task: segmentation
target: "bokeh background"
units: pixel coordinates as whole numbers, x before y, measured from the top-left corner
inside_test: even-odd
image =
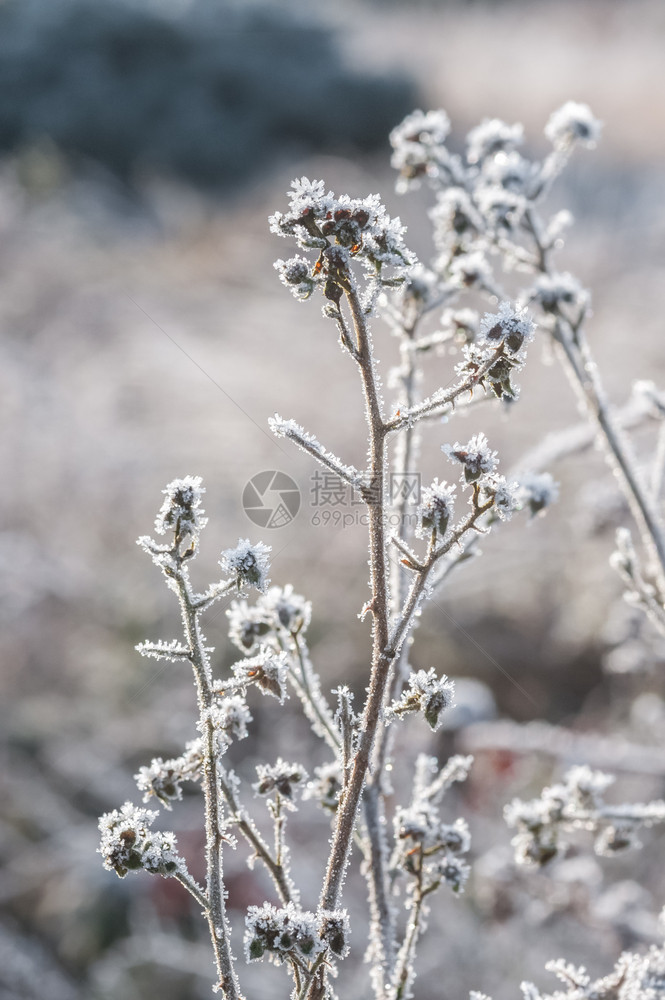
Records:
[[[267,215],[282,207],[291,177],[306,174],[358,197],[377,190],[409,226],[409,245],[428,258],[427,195],[396,196],[386,134],[413,106],[447,108],[457,143],[484,116],[524,122],[532,153],[544,151],[543,127],[551,111],[569,99],[587,102],[606,125],[599,149],[577,155],[552,200],[577,216],[560,263],[593,290],[592,339],[612,400],[626,402],[633,378],[665,379],[663,249],[665,233],[665,7],[657,0],[340,1],[327,5],[175,0],[0,0],[0,233],[1,591],[0,1000],[194,1000],[209,996],[212,963],[198,917],[181,887],[145,876],[118,881],[98,861],[96,816],[137,795],[131,775],[153,755],[173,756],[193,734],[194,692],[183,668],[140,659],[133,646],[144,638],[177,636],[177,608],[133,539],[150,530],[166,482],[185,473],[204,476],[210,522],[196,570],[202,582],[214,574],[220,549],[261,534],[241,509],[242,487],[258,471],[282,470],[297,480],[304,500],[296,521],[262,535],[273,547],[273,581],[292,584],[313,601],[312,655],[328,686],[345,681],[363,695],[369,632],[356,616],[368,593],[363,527],[313,524],[311,463],[266,431],[273,412],[296,418],[346,460],[359,463],[365,451],[357,379],[315,304],[297,304],[280,285],[271,264],[287,247],[267,232]],[[473,779],[449,803],[450,816],[467,815],[474,837],[475,874],[464,900],[438,899],[421,955],[416,995],[422,1000],[466,996],[470,988],[507,999],[525,977],[545,984],[544,961],[561,954],[602,974],[622,948],[659,939],[655,916],[663,905],[662,835],[648,834],[642,854],[610,863],[590,858],[587,844],[545,875],[515,870],[500,808],[515,794],[527,795],[580,760],[621,772],[617,794],[633,799],[663,794],[663,647],[621,602],[619,582],[607,566],[615,527],[627,517],[599,455],[590,448],[550,470],[561,483],[561,501],[545,520],[511,524],[483,542],[483,556],[464,568],[423,617],[413,663],[458,677],[461,710],[440,739],[407,726],[404,745],[438,754],[477,750]],[[522,379],[522,401],[507,414],[490,408],[481,420],[507,469],[543,437],[579,421],[571,391],[538,342]],[[255,761],[282,755],[317,763],[293,700],[281,714],[258,704],[253,734],[234,762],[251,779]],[[307,803],[291,824],[293,849],[309,906],[317,899],[329,822]],[[272,897],[260,871],[247,872],[243,846],[228,857],[231,918],[239,936],[245,907]],[[200,800],[192,793],[172,819],[194,871],[202,849]],[[441,476],[439,444],[478,429],[462,417],[454,428],[430,428],[423,447],[422,477]],[[258,965],[244,976],[252,1000],[285,996],[283,974]],[[221,608],[205,622],[219,668],[233,661]],[[358,954],[365,934],[362,881],[352,878],[348,888]],[[339,984],[345,1000],[367,996],[365,981],[350,960]],[[374,333],[386,370],[396,357],[388,329]],[[639,432],[635,448],[647,462],[654,438]],[[396,795],[408,797],[408,773],[403,774]]]

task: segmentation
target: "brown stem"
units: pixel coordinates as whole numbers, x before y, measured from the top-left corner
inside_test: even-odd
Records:
[[[386,437],[368,329],[360,301],[354,287],[346,292],[356,338],[357,361],[363,384],[369,440],[369,486],[363,491],[368,510],[369,528],[369,550],[371,598],[370,607],[373,617],[373,646],[369,690],[365,705],[357,750],[350,775],[343,791],[338,809],[331,850],[321,893],[320,904],[324,909],[335,909],[338,905],[345,871],[350,851],[358,806],[368,768],[375,735],[381,716],[386,685],[393,657],[385,654],[388,638],[388,590],[386,560],[385,508],[385,481]],[[326,966],[322,967],[312,980],[307,996],[311,1000],[322,994]]]
[[[384,770],[389,751],[392,727],[386,725],[379,730],[373,754],[372,764],[363,795],[366,828],[369,847],[366,878],[368,882],[373,935],[382,952],[374,959],[381,964],[381,977],[376,980],[375,990],[378,1000],[385,996],[386,983],[390,981],[396,957],[396,931],[393,910],[389,901],[389,889],[386,862],[388,847],[385,817]],[[408,411],[413,407],[415,400],[416,375],[415,354],[413,347],[419,314],[415,313],[408,324],[404,322],[402,348],[404,356],[403,397],[400,401],[401,407]],[[405,478],[413,471],[417,449],[417,429],[408,424],[404,427],[395,461],[395,472]],[[408,582],[406,570],[398,560],[393,565],[391,593],[391,612],[397,615],[407,596]],[[392,669],[387,700],[391,701],[398,696],[402,684],[408,650],[404,645]],[[402,489],[393,509],[399,520],[394,533],[400,538],[410,537],[407,519],[408,498],[406,489]]]
[[[385,430],[389,433],[410,425],[433,411],[454,403],[457,398],[466,393],[470,393],[477,386],[503,353],[504,348],[501,344],[487,360],[480,365],[477,371],[456,385],[451,387],[447,392],[438,391],[428,399],[393,418],[385,424]]]

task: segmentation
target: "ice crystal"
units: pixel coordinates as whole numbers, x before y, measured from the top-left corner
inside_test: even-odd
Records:
[[[499,186],[518,195],[527,195],[535,174],[535,165],[515,151],[507,153],[502,151],[495,155],[483,165],[482,181],[487,184]]]
[[[489,225],[491,230],[513,230],[519,223],[527,207],[526,199],[522,195],[499,184],[487,184],[478,188],[475,199],[478,208]]]
[[[256,604],[275,623],[275,627],[294,634],[305,633],[311,621],[311,603],[302,596],[294,592],[294,588],[290,583],[283,587],[270,587],[266,594],[261,596]]]
[[[322,909],[318,912],[319,930],[320,936],[334,955],[340,958],[345,958],[349,951],[349,944],[350,930],[348,913],[345,909],[330,910]]]
[[[403,871],[406,875],[418,880],[418,884],[428,893],[444,882],[458,895],[462,890],[469,874],[469,866],[461,857],[469,851],[471,840],[465,819],[459,818],[452,824],[443,823],[439,817],[438,802],[451,781],[442,781],[445,769],[439,775],[436,760],[422,755],[417,760],[412,801],[409,806],[398,808],[394,816],[395,850],[391,863],[393,871]],[[467,770],[450,779],[464,780]]]
[[[486,255],[481,249],[471,252],[463,253],[455,257],[450,265],[450,276],[452,281],[464,287],[478,286],[483,287],[489,284],[492,278],[492,271]]]
[[[297,255],[287,260],[279,259],[274,263],[274,267],[278,271],[280,279],[296,298],[303,301],[309,298],[314,290],[316,283],[311,273],[312,269],[311,263],[304,257]]]
[[[142,656],[172,661],[188,658],[190,652],[189,649],[177,640],[167,641],[162,640],[155,642],[150,642],[146,641],[136,645],[135,648]]]
[[[512,382],[513,375],[522,369],[526,360],[526,346],[533,339],[535,324],[523,307],[514,307],[508,302],[502,302],[497,313],[484,315],[475,338],[462,346],[463,361],[456,365],[456,372],[464,378],[474,378],[482,387],[489,387],[498,398],[512,400],[517,397],[518,389]]]
[[[343,784],[342,771],[339,761],[336,760],[327,764],[315,767],[313,772],[315,777],[308,784],[302,798],[316,800],[325,811],[335,812],[338,806]]]
[[[549,962],[544,967],[556,976],[564,986],[553,993],[542,993],[533,983],[525,982],[520,985],[524,1000],[661,1000],[665,995],[665,951],[663,947],[652,946],[645,954],[624,952],[618,960],[613,971],[606,976],[593,981],[584,967],[576,967],[561,959]],[[469,1000],[491,1000],[483,994],[472,992]]]
[[[505,301],[500,304],[498,313],[494,314],[486,313],[481,320],[479,334],[479,340],[493,346],[503,345],[505,351],[512,355],[519,355],[525,345],[533,340],[535,329],[535,323],[528,314],[525,307],[513,307],[510,302]]]
[[[472,237],[483,231],[483,221],[469,194],[463,188],[451,187],[437,195],[436,205],[428,212],[433,225],[435,246],[439,249],[444,251],[462,237]]]
[[[357,259],[373,273],[386,266],[402,271],[416,259],[406,247],[403,238],[405,230],[399,219],[389,217],[378,195],[374,194],[362,199],[354,199],[344,195],[337,197],[331,192],[326,192],[322,181],[310,181],[305,177],[294,181],[289,196],[289,210],[285,213],[277,212],[270,219],[271,231],[283,237],[293,237],[302,249],[320,251],[318,262],[312,264],[309,278],[305,277],[300,263],[305,259],[299,257],[277,263],[283,281],[295,288],[315,280],[321,285],[327,298],[338,301],[347,286],[350,263]]]
[[[493,510],[501,520],[509,520],[515,510],[519,509],[520,495],[518,482],[509,482],[502,476],[493,476],[485,487],[485,491],[493,498]]]

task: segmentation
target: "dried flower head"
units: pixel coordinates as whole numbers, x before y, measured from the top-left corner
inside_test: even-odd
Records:
[[[102,854],[104,867],[123,879],[130,871],[144,870],[167,877],[184,870],[184,862],[177,852],[176,836],[172,833],[156,833],[149,830],[158,814],[126,802],[120,809],[104,814],[99,821],[99,828],[102,835],[98,853]]]
[[[467,138],[467,161],[472,164],[481,163],[487,158],[504,151],[510,151],[522,144],[524,137],[523,126],[518,123],[511,126],[499,119],[486,119],[469,132]]]
[[[258,781],[252,786],[258,795],[266,796],[275,793],[290,802],[294,800],[296,788],[302,788],[307,778],[307,771],[299,764],[289,763],[280,758],[273,764],[262,764],[256,766]]]
[[[526,472],[520,474],[518,478],[519,484],[519,502],[522,507],[528,506],[532,517],[540,514],[559,498],[559,485],[555,481],[550,473],[530,473]]]
[[[405,190],[418,184],[423,177],[440,178],[442,173],[450,173],[445,169],[449,159],[444,145],[450,129],[450,120],[444,110],[433,110],[426,112],[416,110],[405,118],[390,134],[390,141],[394,151],[391,160],[391,165],[400,172],[401,181],[400,190]]]
[[[430,668],[428,671],[420,670],[411,674],[408,679],[408,686],[402,694],[399,700],[391,705],[387,715],[388,719],[414,712],[421,711],[431,729],[435,732],[441,724],[443,712],[452,705],[454,694],[454,682],[450,680],[444,675],[439,679],[434,668]]]
[[[236,680],[244,685],[256,685],[263,693],[271,695],[283,703],[288,696],[287,687],[287,681],[289,669],[289,658],[285,651],[276,651],[270,647],[262,647],[255,656],[246,658],[235,663],[232,668]],[[222,689],[224,682],[219,682]]]
[[[557,149],[565,149],[576,142],[589,148],[594,148],[599,139],[602,128],[602,123],[594,117],[588,105],[572,101],[568,101],[551,115],[545,128],[545,135]]]
[[[248,586],[252,586],[261,591],[265,590],[268,584],[269,558],[271,547],[261,542],[253,544],[246,540],[239,540],[237,548],[225,550],[219,563],[223,571],[235,577],[238,589]]]
[[[431,485],[422,491],[420,504],[418,510],[418,524],[417,533],[422,537],[434,530],[441,536],[445,535],[450,520],[454,512],[456,493],[456,487],[435,479]]]
[[[464,445],[457,442],[452,445],[443,445],[441,449],[448,458],[461,464],[463,468],[462,479],[467,483],[473,483],[494,472],[498,463],[497,451],[490,451],[488,440],[482,432],[475,435]]]
[[[202,485],[201,477],[195,476],[187,476],[181,479],[174,479],[163,491],[165,498],[155,521],[155,529],[158,534],[163,535],[170,531],[174,531],[181,537],[187,534],[196,536],[208,521],[203,516],[204,512],[200,507],[205,489]]]
[[[267,903],[260,906],[250,906],[246,916],[245,951],[248,962],[261,960],[267,953],[272,961],[279,964],[291,955],[311,961],[325,946],[320,938],[316,915],[298,908],[292,902],[281,909]]]

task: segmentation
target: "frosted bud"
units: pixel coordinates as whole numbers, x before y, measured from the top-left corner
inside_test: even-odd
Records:
[[[563,149],[577,142],[589,148],[593,148],[600,137],[602,123],[594,117],[588,105],[569,101],[551,115],[545,128],[545,134],[556,148]]]
[[[311,274],[311,264],[304,258],[297,255],[287,260],[279,259],[273,265],[278,272],[281,281],[292,293],[297,299],[304,300],[310,297],[315,287],[316,282]]]
[[[559,493],[559,487],[551,475],[551,473],[524,473],[519,476],[519,484],[518,497],[521,507],[528,506],[532,516],[538,515],[558,499]]]
[[[450,519],[454,513],[456,486],[448,486],[445,482],[441,483],[436,478],[431,486],[426,488],[422,492],[421,501],[418,511],[418,533],[421,537],[429,531],[434,530],[442,536],[445,534]]]
[[[498,463],[497,452],[490,450],[487,438],[482,432],[473,436],[465,446],[457,442],[453,445],[443,445],[442,450],[450,460],[459,462],[463,467],[463,478],[468,483],[476,482],[483,476],[494,472]]]
[[[301,765],[288,763],[279,758],[273,765],[256,765],[258,780],[252,787],[258,795],[266,796],[272,793],[277,793],[286,799],[292,801],[295,793],[295,786],[302,787],[307,778],[307,773]]]
[[[259,591],[264,591],[269,583],[267,575],[269,568],[268,554],[272,548],[261,542],[252,545],[248,539],[240,540],[236,548],[227,550],[222,553],[220,564],[224,572],[235,576],[238,590],[247,585],[256,587]]]
[[[350,930],[347,910],[320,910],[319,915],[319,930],[320,936],[334,954],[342,958],[348,955]]]
[[[204,490],[200,476],[187,476],[182,479],[177,479],[169,483],[164,491],[165,499],[155,521],[155,530],[162,535],[171,530],[175,531],[182,535],[187,533],[195,535],[206,525],[207,519],[203,516],[204,512],[200,507]]]

